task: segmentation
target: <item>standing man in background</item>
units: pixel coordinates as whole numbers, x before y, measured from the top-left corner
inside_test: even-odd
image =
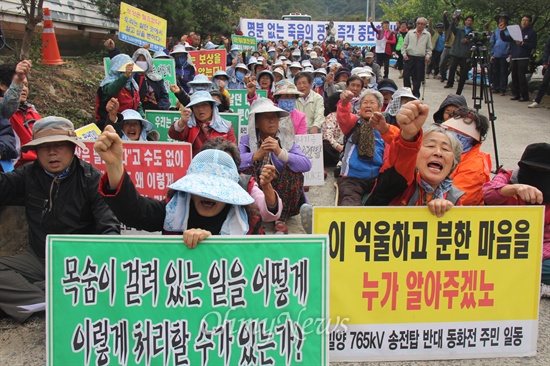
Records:
[[[412,85],[413,95],[419,98],[420,96],[420,84],[424,81],[426,64],[430,62],[432,51],[432,43],[430,33],[426,30],[427,22],[426,18],[420,16],[416,21],[416,28],[408,32],[404,40],[402,48],[402,52],[404,60],[404,87],[411,87],[411,76],[412,78]]]

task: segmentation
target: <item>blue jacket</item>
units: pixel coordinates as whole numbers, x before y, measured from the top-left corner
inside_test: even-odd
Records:
[[[498,27],[491,36],[490,38],[491,56],[498,58],[507,58],[510,53],[510,43],[501,39],[500,32],[502,31]],[[503,32],[507,32],[506,30]]]
[[[512,60],[519,59],[529,59],[531,55],[533,49],[535,49],[537,45],[537,35],[535,31],[532,27],[522,28],[522,37],[523,43],[518,46],[510,35],[507,29],[503,32],[500,32],[500,36],[503,41],[510,42],[511,48],[511,56]]]

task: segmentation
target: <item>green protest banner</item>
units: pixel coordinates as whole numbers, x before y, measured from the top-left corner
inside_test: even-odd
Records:
[[[328,235],[291,236],[216,236],[208,238],[192,250],[185,247],[180,236],[118,236],[50,235],[47,239],[47,363],[51,365],[104,365],[109,364],[132,365],[235,365],[239,364],[306,365],[328,365],[328,249]]]
[[[250,106],[247,101],[247,90],[228,90],[230,97],[230,106],[233,111],[239,115],[239,124],[242,130],[244,126],[244,133],[247,133],[248,119],[248,115],[250,108]],[[255,90],[259,97],[266,98],[267,96],[267,90]]]
[[[174,107],[178,101],[176,96],[170,91],[170,85],[176,84],[176,80],[175,63],[173,59],[153,59],[153,64],[155,68],[155,71],[161,75],[163,79],[165,87],[168,93],[170,100],[170,106]],[[110,68],[110,58],[106,57],[103,60],[105,76],[107,76],[109,72]]]
[[[242,136],[243,132],[240,129],[239,119],[239,115],[236,113],[220,113],[220,116],[224,119],[230,122],[233,126],[236,138],[238,144],[240,140],[240,136]],[[246,131],[243,133],[246,134],[248,132]]]
[[[244,36],[238,35],[233,34],[231,37],[232,41],[232,45],[238,46],[240,50],[245,50],[252,49],[252,51],[256,51],[257,49],[257,41],[255,37]]]

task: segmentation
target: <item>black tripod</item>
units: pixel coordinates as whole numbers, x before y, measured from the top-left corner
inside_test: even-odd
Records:
[[[488,60],[487,47],[482,43],[484,42],[476,41],[470,50],[470,58],[472,62],[473,72],[473,83],[472,98],[474,102],[474,109],[479,112],[482,107],[482,103],[484,99],[488,110],[488,119],[490,120],[493,140],[496,168],[493,172],[495,174],[500,170],[501,166],[499,162],[495,124],[496,117],[494,111],[494,104],[491,86],[488,82]],[[478,73],[478,67],[479,66],[480,70]]]

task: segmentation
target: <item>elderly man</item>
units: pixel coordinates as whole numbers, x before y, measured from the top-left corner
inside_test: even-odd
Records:
[[[120,234],[120,226],[118,220],[99,194],[98,186],[101,173],[90,164],[82,161],[74,154],[76,146],[85,147],[76,136],[72,122],[64,118],[51,116],[36,121],[33,127],[33,140],[21,147],[22,151],[35,150],[37,154],[37,161],[9,173],[0,173],[0,206],[16,205],[25,206],[26,216],[29,226],[29,235],[30,253],[0,257],[0,309],[19,322],[23,322],[32,314],[21,312],[19,306],[44,303],[45,273],[45,246],[46,236],[50,234]]]
[[[299,91],[304,95],[298,99],[296,103],[296,110],[297,110],[306,114],[307,127],[308,133],[312,134],[321,133],[321,128],[324,121],[324,101],[322,96],[312,90],[313,82],[313,77],[311,73],[305,72],[299,72],[294,78],[294,83]]]
[[[429,64],[432,53],[432,41],[430,33],[426,30],[427,20],[423,17],[419,17],[416,21],[416,28],[408,32],[403,42],[402,48],[402,52],[404,60],[404,87],[411,87],[411,77],[412,79],[412,85],[413,95],[419,98],[420,96],[420,86],[425,77],[425,64]]]

